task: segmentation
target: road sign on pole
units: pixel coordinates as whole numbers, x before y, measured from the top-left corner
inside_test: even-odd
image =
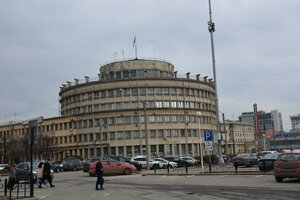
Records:
[[[30,145],[30,165],[31,163],[30,172],[31,175],[30,180],[30,197],[33,197],[34,195],[33,170],[33,144],[37,137],[38,131],[38,124],[43,122],[43,117],[37,117],[39,118],[30,119],[32,120],[27,120],[23,122],[23,125],[28,125],[28,136],[31,136],[27,139],[29,139]]]
[[[213,151],[213,135],[212,131],[207,131],[204,133],[205,145],[205,151]]]

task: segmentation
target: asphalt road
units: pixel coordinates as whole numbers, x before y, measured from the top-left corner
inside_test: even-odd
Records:
[[[54,184],[55,188],[45,187],[40,189],[35,186],[35,195],[36,199],[52,200],[54,199],[58,200],[105,199],[118,200],[122,199],[133,200],[147,199],[182,200],[192,200],[201,199],[205,200],[232,199],[268,199],[272,200],[281,199],[287,200],[292,199],[300,199],[300,179],[288,179],[282,183],[276,183],[273,175],[222,175],[218,174],[208,175],[195,175],[182,176],[174,175],[170,176],[162,175],[155,175],[141,176],[141,174],[125,176],[113,176],[105,177],[105,190],[95,191],[95,177],[89,177],[88,174],[81,171],[76,172],[63,172],[55,174]]]

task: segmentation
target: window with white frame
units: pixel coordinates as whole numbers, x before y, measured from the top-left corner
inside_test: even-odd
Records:
[[[166,123],[170,122],[170,115],[164,115],[164,122],[168,122]]]
[[[176,108],[177,106],[176,107],[177,103],[176,101],[171,101],[171,106],[172,108]]]
[[[122,115],[121,117],[117,117],[117,124],[123,124],[124,123],[123,119],[124,121],[124,117]]]
[[[110,132],[110,140],[115,140],[115,132]]]
[[[161,101],[156,101],[156,106],[154,107],[158,108],[162,108],[163,104],[163,102]]]
[[[131,132],[130,131],[126,131],[125,134],[126,139],[131,139]]]
[[[118,140],[123,139],[124,139],[124,136],[122,131],[118,131],[117,134],[117,138]]]
[[[177,115],[172,115],[170,116],[171,118],[171,122],[177,122]]]
[[[139,131],[134,131],[133,133],[133,137],[136,138],[140,138],[140,134]]]
[[[154,115],[150,115],[148,118],[148,119],[150,123],[154,123],[155,121],[155,116]]]
[[[156,122],[160,123],[163,122],[163,116],[161,115],[156,115]]]
[[[182,101],[178,101],[177,104],[178,109],[179,108],[183,108],[184,106],[184,102]]]
[[[158,130],[158,137],[161,138],[162,138],[164,134],[163,130]]]
[[[163,103],[163,107],[167,108],[170,107],[170,102],[168,101],[164,101]]]
[[[152,138],[156,138],[156,131],[155,130],[151,130],[150,133],[150,137]]]

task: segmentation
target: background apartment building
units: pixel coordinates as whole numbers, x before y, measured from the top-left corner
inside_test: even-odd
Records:
[[[283,131],[283,126],[281,113],[276,110],[272,110],[272,111],[268,113],[263,111],[258,111],[258,125],[259,131],[268,131],[273,130],[273,126],[274,124],[274,129],[276,132]],[[244,123],[248,123],[254,125],[255,125],[255,116],[254,112],[243,112],[239,117],[239,121]]]
[[[298,131],[299,133],[300,129],[300,114],[296,115],[290,116],[291,122],[291,131],[293,132]]]

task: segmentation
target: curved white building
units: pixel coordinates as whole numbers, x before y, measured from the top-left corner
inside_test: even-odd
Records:
[[[203,130],[215,130],[216,119],[215,110],[215,95],[214,82],[206,77],[200,77],[200,74],[192,77],[189,72],[183,77],[179,77],[172,64],[168,62],[156,60],[135,59],[110,63],[100,67],[100,72],[95,80],[87,77],[82,81],[75,79],[75,83],[69,82],[63,84],[59,92],[61,108],[61,116],[45,119],[40,126],[41,137],[49,140],[48,149],[35,154],[37,158],[50,157],[54,160],[60,160],[69,155],[78,155],[85,158],[108,155],[121,155],[131,157],[140,154],[145,154],[147,141],[151,156],[187,155],[198,156],[200,151],[199,126],[197,112],[201,111],[200,128],[203,135]],[[23,134],[25,138],[26,131],[22,124],[14,124],[14,129],[24,129]],[[9,125],[8,129],[0,126],[0,134],[7,134],[11,129]]]

